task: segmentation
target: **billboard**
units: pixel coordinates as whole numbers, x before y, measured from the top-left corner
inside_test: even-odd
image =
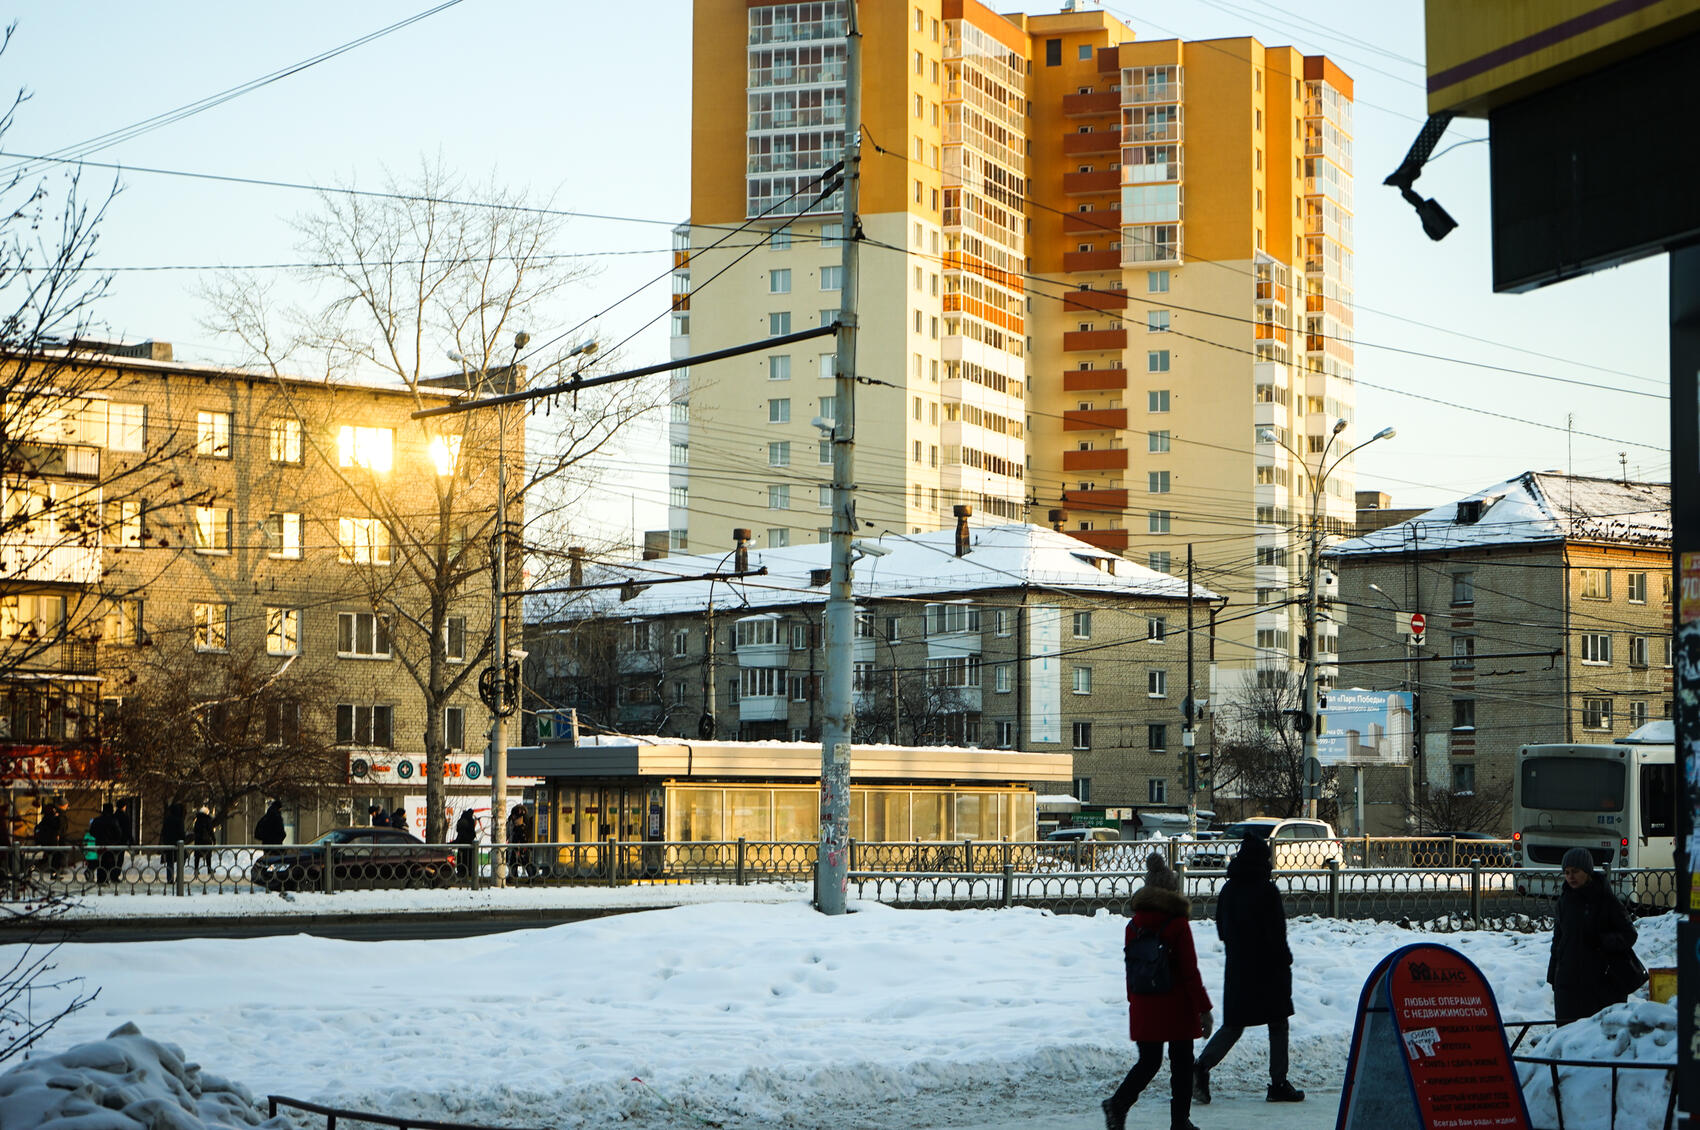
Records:
[[[1413,748],[1413,694],[1401,692],[1332,689],[1326,693],[1326,708],[1321,710],[1317,738],[1317,758],[1325,765],[1405,765],[1411,763]]]

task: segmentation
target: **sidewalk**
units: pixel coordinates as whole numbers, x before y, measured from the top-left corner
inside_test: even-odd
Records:
[[[1202,1130],[1243,1130],[1252,1126],[1260,1130],[1331,1130],[1336,1124],[1340,1092],[1311,1090],[1302,1104],[1267,1103],[1260,1095],[1225,1095],[1218,1092],[1210,1106],[1193,1106],[1190,1120]],[[1073,1109],[1072,1096],[1070,1109],[1032,1118],[972,1120],[945,1126],[930,1126],[916,1130],[1103,1130],[1103,1119],[1095,1098],[1086,1109]],[[1160,1077],[1127,1117],[1127,1130],[1166,1130],[1169,1125],[1168,1092],[1164,1077]]]

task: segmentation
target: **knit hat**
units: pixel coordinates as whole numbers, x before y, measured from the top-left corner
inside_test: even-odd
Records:
[[[1594,857],[1588,849],[1581,847],[1574,847],[1566,852],[1562,858],[1561,867],[1568,869],[1576,869],[1592,874],[1594,870]]]
[[[1181,886],[1179,877],[1169,868],[1163,855],[1159,852],[1153,852],[1146,857],[1144,882],[1146,886],[1180,892]]]

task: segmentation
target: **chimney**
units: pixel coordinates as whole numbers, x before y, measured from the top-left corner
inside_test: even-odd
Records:
[[[1068,512],[1064,509],[1051,509],[1048,514],[1049,519],[1055,530],[1061,531],[1068,518]]]
[[[568,547],[569,563],[569,582],[574,588],[583,585],[583,563],[586,551],[583,547]]]
[[[735,571],[741,573],[747,571],[749,567],[748,542],[752,535],[751,528],[735,528],[732,532],[735,544]]]
[[[964,504],[953,505],[953,514],[956,520],[955,535],[955,556],[960,557],[966,556],[970,549],[969,536],[969,520],[973,512],[973,506]]]

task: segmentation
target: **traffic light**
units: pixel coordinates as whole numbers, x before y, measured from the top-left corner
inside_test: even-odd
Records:
[[[1212,779],[1213,767],[1213,752],[1200,752],[1196,755],[1197,773],[1200,783],[1208,782]]]

